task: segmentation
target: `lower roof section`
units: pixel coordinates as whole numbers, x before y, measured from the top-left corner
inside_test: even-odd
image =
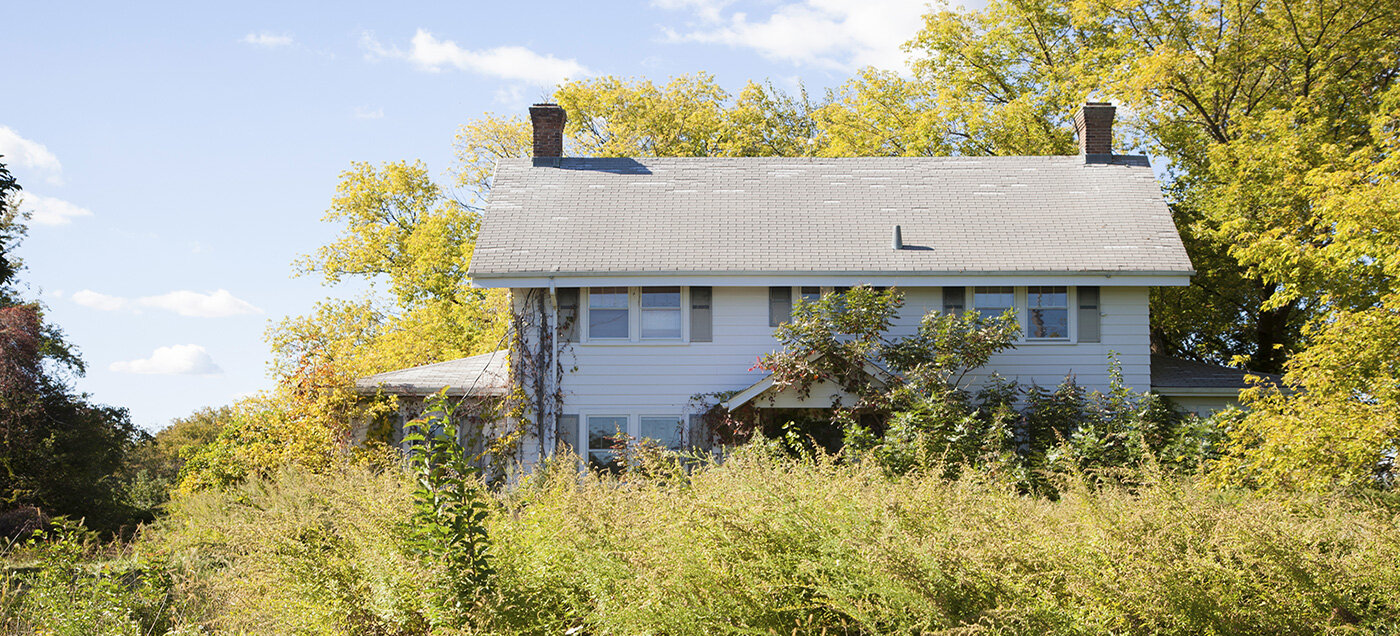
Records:
[[[358,379],[356,383],[356,392],[364,395],[385,394],[415,396],[425,396],[446,389],[448,395],[457,396],[472,395],[486,397],[506,395],[509,391],[509,374],[508,353],[505,349],[493,352],[449,361],[382,373]]]
[[[1254,386],[1249,377],[1258,377],[1265,384],[1282,385],[1282,377],[1275,374],[1256,373],[1233,368],[1186,360],[1153,353],[1151,357],[1151,385],[1154,392],[1168,396],[1221,395],[1238,396],[1239,391]]]

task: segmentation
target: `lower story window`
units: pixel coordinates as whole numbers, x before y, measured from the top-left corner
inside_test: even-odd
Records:
[[[660,417],[642,416],[639,420],[639,438],[652,441],[665,448],[672,450],[681,450],[683,446],[684,431],[681,418],[665,416]]]
[[[588,446],[586,458],[590,467],[613,472],[619,472],[622,466],[616,448],[623,441],[628,429],[628,418],[624,416],[588,416],[587,442]]]

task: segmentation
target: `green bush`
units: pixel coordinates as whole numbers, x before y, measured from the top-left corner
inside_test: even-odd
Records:
[[[138,636],[181,633],[174,629],[181,609],[172,603],[173,580],[162,563],[135,556],[117,544],[102,544],[95,533],[76,522],[59,518],[49,530],[37,530],[31,538],[5,555],[6,568],[0,576],[0,630],[7,634]]]
[[[429,617],[440,613],[433,584],[444,576],[421,563],[407,548],[407,533],[413,513],[412,484],[393,457],[377,465],[346,462],[322,471],[291,467],[268,478],[254,477],[226,489],[210,489],[176,498],[169,506],[169,514],[144,532],[138,546],[168,560],[185,578],[178,590],[189,606],[199,608],[198,621],[220,632],[296,634],[404,634],[429,633]]]
[[[0,581],[0,630],[6,633],[488,634],[1194,634],[1397,633],[1400,617],[1400,500],[1378,496],[1220,491],[1195,478],[1171,477],[1146,465],[1133,479],[1092,481],[1071,471],[1056,477],[1057,500],[1021,494],[1017,476],[965,469],[956,480],[933,461],[894,475],[868,456],[813,454],[794,459],[782,443],[759,440],[717,463],[647,451],[628,454],[622,474],[580,473],[576,457],[557,457],[513,488],[479,500],[486,513],[474,518],[490,538],[490,569],[467,572],[421,550],[411,475],[393,460],[376,467],[349,463],[322,472],[294,470],[176,499],[167,515],[126,550],[102,549],[77,535],[55,535],[9,555],[7,563],[31,562]],[[477,587],[469,603],[453,605],[453,578]]]

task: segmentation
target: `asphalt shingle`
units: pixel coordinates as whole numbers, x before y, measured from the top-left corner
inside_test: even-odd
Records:
[[[479,278],[541,274],[834,272],[868,273],[1048,272],[1189,273],[1192,268],[1146,157],[1118,156],[1110,163],[1088,163],[1080,156],[1041,157],[827,158],[620,158],[506,159],[499,161],[469,274]],[[891,249],[893,225],[901,225],[905,250]]]
[[[508,393],[509,381],[508,351],[501,350],[495,352],[444,362],[388,372],[361,378],[356,381],[356,391],[362,394],[373,394],[381,391],[388,394],[405,395],[429,395],[447,387],[449,395],[501,396]]]

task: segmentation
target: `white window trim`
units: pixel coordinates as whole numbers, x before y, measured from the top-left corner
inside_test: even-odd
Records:
[[[623,429],[624,434],[635,437],[634,431],[637,427],[636,418],[632,415],[614,410],[607,410],[588,413],[579,413],[579,448],[574,449],[585,467],[590,466],[592,448],[590,444],[589,434],[589,419],[593,417],[602,417],[624,418],[625,422]]]
[[[683,410],[678,415],[676,411],[629,411],[613,408],[600,408],[596,409],[583,409],[570,412],[569,415],[577,415],[578,421],[576,433],[578,444],[574,451],[579,457],[584,466],[588,466],[590,449],[588,435],[590,417],[620,417],[626,419],[625,433],[635,440],[640,438],[641,417],[676,419],[680,423],[683,440],[689,440],[691,434],[689,413]]]
[[[635,422],[635,433],[628,433],[635,439],[641,439],[641,432],[640,427],[642,418],[658,418],[673,419],[679,422],[682,442],[689,438],[689,426],[688,417],[683,414],[677,414],[673,412],[657,413],[659,412],[640,412],[634,415],[633,421]]]
[[[628,287],[628,338],[595,338],[591,336],[590,317],[591,309],[590,305],[591,287],[580,288],[580,316],[581,330],[578,344],[607,345],[677,345],[690,343],[690,287],[682,285],[680,289],[680,300],[681,336],[677,338],[644,338],[640,337],[641,325],[641,287]]]
[[[1063,338],[1028,338],[1029,328],[1028,285],[1012,286],[1014,290],[1013,307],[1020,330],[1020,334],[1014,342],[1015,346],[1024,346],[1078,344],[1078,312],[1070,309],[1078,306],[1077,291],[1078,287],[1073,285],[1064,285],[1067,289],[1067,326],[1068,336]],[[965,286],[964,291],[964,310],[976,310],[976,286]],[[940,287],[938,306],[942,306],[942,291]],[[1100,300],[1100,312],[1102,312],[1102,294]],[[1062,286],[1060,285],[1032,285],[1036,286]],[[990,285],[997,287],[1004,287],[1009,285]]]

